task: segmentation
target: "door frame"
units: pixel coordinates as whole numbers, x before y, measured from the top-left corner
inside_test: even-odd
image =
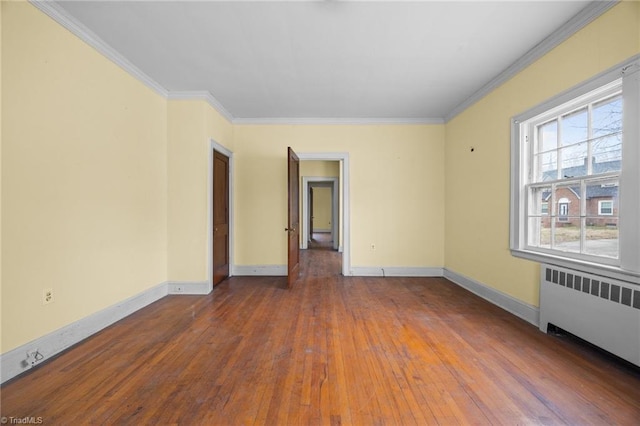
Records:
[[[208,270],[207,275],[207,283],[208,287],[207,294],[213,290],[213,200],[214,150],[228,157],[229,161],[228,167],[229,179],[229,254],[229,277],[234,275],[234,216],[234,172],[233,174],[234,165],[233,152],[217,142],[213,139],[210,139],[208,153],[209,160],[208,171],[208,219],[207,223],[208,233],[207,266]]]
[[[319,152],[313,153],[297,152],[300,161],[310,160],[313,161],[338,161],[340,166],[340,186],[342,189],[341,198],[342,214],[339,219],[342,224],[343,235],[342,236],[343,245],[342,256],[342,272],[343,276],[349,276],[353,275],[351,269],[350,244],[350,170],[349,153],[341,153]]]
[[[339,202],[339,178],[333,177],[312,177],[302,176],[302,218],[301,223],[303,223],[302,230],[301,249],[307,249],[310,236],[309,221],[312,213],[309,208],[309,189],[312,187],[327,187],[331,188],[332,209],[331,218],[332,222],[331,227],[333,239],[333,249],[342,252],[343,248],[339,246],[339,231],[340,227]]]

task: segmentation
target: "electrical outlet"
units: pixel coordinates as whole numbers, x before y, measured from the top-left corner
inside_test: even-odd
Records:
[[[27,352],[27,357],[25,361],[22,363],[28,366],[30,365],[33,366],[35,365],[44,359],[44,356],[40,353],[38,349],[37,349]]]
[[[376,246],[373,242],[370,247],[371,250],[374,251],[376,250]]]
[[[53,289],[51,288],[47,288],[43,290],[43,305],[49,304],[54,302]]]

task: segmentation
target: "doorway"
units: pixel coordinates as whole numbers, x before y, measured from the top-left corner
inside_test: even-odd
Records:
[[[311,270],[316,274],[322,273],[350,275],[348,243],[348,174],[349,163],[347,154],[309,154],[299,153],[301,176],[301,233],[300,246],[303,251],[306,269]],[[322,266],[329,269],[321,272],[318,268]]]
[[[302,221],[303,219],[301,249],[313,248],[309,245],[315,240],[325,240],[329,239],[331,249],[341,252],[343,247],[340,243],[341,239],[340,200],[340,177],[320,177],[302,176]],[[335,164],[337,169],[340,164]]]
[[[234,216],[233,210],[234,186],[233,175],[234,161],[233,152],[210,138],[209,142],[208,201],[208,285],[207,294],[213,290],[214,285],[233,275],[233,258],[234,236],[233,226]]]
[[[352,276],[351,268],[350,247],[350,160],[349,153],[309,153],[299,152],[298,156],[303,165],[307,161],[334,161],[338,163],[339,169],[339,202],[340,207],[339,218],[341,224],[340,241],[341,239],[340,249],[342,259],[341,266],[343,276]],[[304,191],[303,191],[301,196],[306,197]],[[305,242],[303,238],[300,245]],[[302,204],[304,209],[305,204],[304,201]]]

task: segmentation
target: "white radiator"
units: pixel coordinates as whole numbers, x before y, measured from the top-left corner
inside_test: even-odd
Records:
[[[546,333],[550,323],[640,367],[640,285],[555,266],[543,264],[541,271],[540,302],[540,330]]]

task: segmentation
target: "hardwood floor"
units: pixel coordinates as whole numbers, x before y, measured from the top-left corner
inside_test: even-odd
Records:
[[[234,277],[220,284],[210,296],[169,296],[136,313],[1,388],[2,417],[41,416],[44,424],[107,424],[264,425],[348,424],[361,425],[403,424],[597,424],[637,425],[640,418],[640,371],[582,343],[541,333],[534,327],[443,279],[342,277],[335,266],[340,257],[335,251],[307,250],[301,258],[302,277],[290,291],[286,290],[286,277]]]
[[[308,243],[308,248],[311,250],[333,250],[332,243],[333,243],[331,233],[313,233],[311,239]]]

